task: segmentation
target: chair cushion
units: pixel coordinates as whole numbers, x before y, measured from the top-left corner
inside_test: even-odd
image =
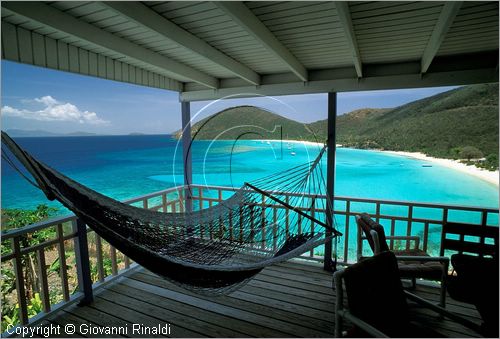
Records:
[[[443,265],[438,262],[429,262],[407,261],[398,261],[398,267],[400,271],[400,276],[403,278],[419,278],[431,280],[441,280],[443,272]]]
[[[352,314],[370,324],[376,328],[389,335],[400,336],[401,329],[408,325],[408,307],[400,279],[396,258],[392,252],[386,251],[346,268],[344,276],[348,305],[349,309]]]

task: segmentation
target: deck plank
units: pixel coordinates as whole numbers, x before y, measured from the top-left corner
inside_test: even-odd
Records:
[[[53,314],[44,321],[45,326],[52,324],[59,325],[74,324],[78,329],[80,325],[90,325],[95,327],[128,326],[130,332],[120,335],[93,334],[77,332],[70,337],[163,337],[163,335],[144,335],[132,333],[130,329],[132,323],[140,323],[151,327],[169,323],[172,331],[167,337],[333,337],[334,329],[334,314],[336,293],[332,289],[332,274],[322,270],[321,264],[313,263],[305,264],[296,260],[269,266],[240,289],[226,296],[215,297],[196,294],[171,283],[142,268],[100,289],[91,305],[83,307],[71,306]],[[417,312],[418,320],[448,337],[478,337],[476,333],[463,326],[439,316],[431,310],[418,308],[412,304],[412,311]],[[476,323],[480,323],[480,317],[474,306],[466,304],[447,298],[447,309],[463,316]],[[414,293],[434,302],[439,301],[439,288],[419,284]]]
[[[200,295],[195,295],[169,283],[166,281],[148,274],[142,274],[141,272],[130,278],[139,280],[143,283],[153,283],[158,286],[162,287],[163,293],[169,294],[176,293],[177,297],[182,299],[188,303],[198,303],[204,307],[209,307],[215,312],[220,312],[227,315],[230,314],[238,318],[242,318],[259,326],[263,326],[283,332],[288,336],[309,337],[324,337],[331,334],[320,330],[304,327],[309,324],[299,315],[251,302],[225,296],[212,297]]]
[[[185,320],[185,315],[190,314],[190,322],[194,319],[203,321],[229,330],[235,333],[233,336],[241,337],[250,336],[258,336],[259,334],[250,332],[253,328],[253,326],[244,321],[226,316],[215,314],[209,311],[181,303],[175,300],[166,298],[155,293],[144,291],[139,289],[135,289],[132,297],[148,303],[153,303],[163,308],[177,312],[183,315]],[[111,286],[109,290],[125,294],[130,294],[130,287],[119,284],[121,285]]]
[[[272,317],[276,317],[279,319],[293,321],[304,322],[304,316],[313,318],[307,320],[313,328],[321,328],[326,325],[323,321],[317,322],[318,319],[333,318],[333,300],[329,305],[329,312],[319,311],[312,309],[307,310],[294,302],[297,298],[295,298],[291,303],[288,297],[288,305],[282,304],[274,291],[268,291],[264,290],[259,294],[248,293],[246,286],[238,291],[231,293],[229,297],[205,298],[217,302],[221,302],[227,305],[244,309],[255,310],[255,304],[259,305],[257,312],[262,312],[263,308],[273,308],[268,311],[272,313]],[[164,286],[170,286],[168,282],[155,280],[155,282]],[[185,292],[184,290],[172,285],[171,288],[180,292]],[[149,272],[142,272],[146,275],[155,276]],[[282,312],[283,308],[286,308],[286,312]],[[239,300],[236,303],[234,299]],[[305,297],[303,300],[307,300]]]
[[[200,334],[203,336],[216,337],[221,337],[236,336],[249,337],[242,333],[233,331],[202,321],[195,319],[191,319],[188,323],[186,320],[185,315],[157,306],[157,301],[153,304],[136,299],[124,294],[118,293],[110,289],[100,296],[107,301],[116,303],[129,309],[133,309],[144,315],[149,315],[158,323],[167,322],[171,324],[173,336],[180,336],[178,329],[180,328]],[[134,295],[137,293],[134,290]]]

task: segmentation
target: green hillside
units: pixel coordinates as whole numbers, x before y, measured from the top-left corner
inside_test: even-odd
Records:
[[[467,159],[487,158],[478,164],[491,169],[498,168],[499,134],[499,84],[485,84],[462,87],[391,109],[374,109],[370,108],[360,109],[337,117],[337,142],[349,147],[403,151],[422,152],[428,155],[444,158]],[[240,106],[227,109],[211,117],[202,120],[193,126],[193,134],[197,140],[210,139],[280,139],[280,129],[271,132],[276,126],[281,126],[284,139],[325,141],[327,133],[326,119],[309,124],[303,124],[253,106]]]
[[[280,139],[283,132],[283,138],[302,140],[309,138],[311,133],[305,124],[300,123],[283,117],[260,108],[252,106],[237,106],[222,111],[214,115],[199,121],[192,126],[192,135],[197,140],[210,140],[217,139],[221,140],[246,139]]]
[[[463,87],[426,98],[389,110],[359,110],[337,117],[337,138],[338,142],[347,146],[362,148],[374,148],[401,151],[407,151],[422,152],[432,156],[444,158],[469,158],[467,152],[472,147],[480,150],[470,158],[486,157],[488,161],[498,167],[499,136],[499,129],[498,84],[485,84]],[[326,121],[315,123],[326,125]]]
[[[379,117],[388,111],[390,109],[380,109],[364,108],[356,110],[344,115],[339,116],[337,119],[337,134],[341,129],[344,134],[351,134],[356,133],[358,128],[359,124],[363,124],[373,120]],[[315,122],[308,125],[311,130],[321,139],[326,139],[327,133],[327,124],[326,120],[321,120],[316,122]]]

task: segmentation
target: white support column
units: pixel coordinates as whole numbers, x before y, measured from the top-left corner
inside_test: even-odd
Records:
[[[327,172],[326,195],[327,199],[326,210],[326,224],[334,228],[334,218],[333,214],[334,200],[335,172],[336,142],[336,127],[337,105],[337,92],[330,92],[328,95],[328,120],[327,157]],[[324,266],[324,270],[331,271],[335,270],[334,264],[332,258],[332,252],[333,242],[329,241],[325,243]],[[326,236],[331,236],[332,232],[327,230],[325,233]]]
[[[184,178],[184,184],[186,188],[184,191],[184,200],[185,211],[188,212],[192,211],[192,192],[191,188],[192,180],[192,164],[191,149],[192,145],[191,132],[190,109],[190,102],[181,102],[182,122],[182,136],[183,156]]]

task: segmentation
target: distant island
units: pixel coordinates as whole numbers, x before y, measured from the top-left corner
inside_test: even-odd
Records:
[[[498,169],[499,135],[499,88],[498,83],[466,86],[419,100],[394,108],[380,109],[368,108],[356,110],[337,117],[337,143],[347,147],[408,152],[420,152],[431,157],[450,159],[465,159],[468,163],[491,170]],[[325,142],[327,132],[327,121],[323,120],[307,124],[288,119],[266,110],[253,106],[237,106],[222,111],[217,114],[199,121],[192,126],[192,134],[195,140],[212,140],[216,138],[224,140],[241,139],[287,139],[291,140]],[[180,137],[180,131],[176,131],[175,136]],[[273,131],[276,126],[282,127]]]
[[[57,133],[44,130],[31,130],[13,129],[9,129],[5,131],[12,137],[55,137],[86,136],[112,136],[111,134],[101,134],[86,132],[79,131],[67,133]],[[121,135],[134,136],[142,136],[151,135],[151,134],[136,132],[125,134]],[[165,135],[169,135],[166,132]],[[119,135],[114,135],[115,136]]]
[[[31,130],[13,129],[9,129],[5,131],[12,137],[50,137],[73,136],[94,136],[98,135],[94,133],[82,132],[80,131],[68,133],[56,133],[43,130]]]

